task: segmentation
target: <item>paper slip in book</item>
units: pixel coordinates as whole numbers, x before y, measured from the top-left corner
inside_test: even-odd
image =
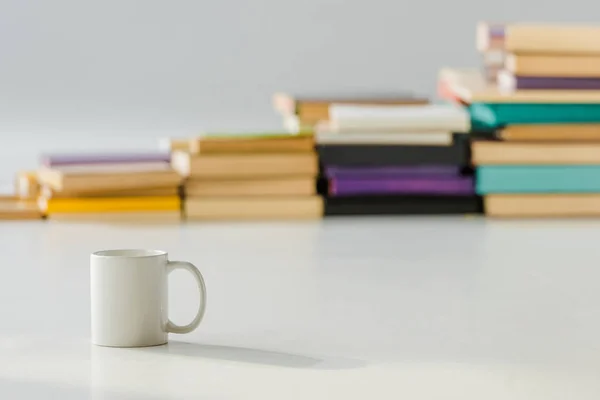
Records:
[[[470,120],[468,112],[461,106],[453,104],[435,104],[419,106],[390,106],[386,107],[372,106],[360,106],[333,104],[330,108],[332,128],[339,131],[373,130],[426,131],[468,132],[470,128]]]

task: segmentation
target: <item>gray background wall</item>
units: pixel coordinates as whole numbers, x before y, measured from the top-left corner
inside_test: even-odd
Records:
[[[385,0],[264,0],[242,1],[220,0],[113,0],[93,1],[71,0],[2,0],[0,5],[0,132],[5,137],[29,133],[88,135],[110,132],[145,135],[187,134],[202,129],[249,129],[278,127],[280,122],[270,107],[271,94],[278,90],[304,93],[344,90],[410,90],[434,96],[437,71],[442,66],[472,66],[480,62],[474,46],[477,20],[594,21],[600,6],[588,0],[574,0],[567,2],[525,1],[421,0],[412,2]]]

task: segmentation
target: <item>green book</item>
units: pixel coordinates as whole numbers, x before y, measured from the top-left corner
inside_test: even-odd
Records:
[[[596,104],[556,104],[520,103],[472,103],[468,108],[470,112],[472,131],[492,131],[507,125],[520,124],[595,123],[600,123],[600,103]]]
[[[476,169],[476,193],[481,195],[497,193],[600,193],[600,165],[567,165],[563,166],[535,165],[500,165],[498,166],[481,166]]]

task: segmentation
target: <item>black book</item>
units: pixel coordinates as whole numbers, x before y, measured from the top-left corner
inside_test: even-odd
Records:
[[[325,216],[374,215],[415,215],[472,214],[483,214],[483,209],[482,198],[477,196],[367,196],[362,196],[358,197],[349,197],[325,198]]]
[[[321,165],[364,167],[398,166],[403,165],[455,165],[459,166],[470,165],[470,147],[468,138],[462,135],[455,135],[454,143],[449,146],[403,145],[346,145],[332,144],[316,146]]]

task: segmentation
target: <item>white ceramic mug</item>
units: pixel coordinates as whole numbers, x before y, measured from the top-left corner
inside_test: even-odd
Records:
[[[91,257],[91,317],[92,343],[100,346],[123,347],[137,347],[161,345],[168,342],[168,333],[189,333],[198,327],[204,315],[206,303],[206,290],[203,278],[198,269],[191,263],[182,261],[169,261],[167,252],[155,250],[106,250],[93,253]],[[196,280],[200,294],[200,304],[195,317],[188,325],[180,326],[176,325],[168,319],[168,274],[177,269],[188,270]]]

